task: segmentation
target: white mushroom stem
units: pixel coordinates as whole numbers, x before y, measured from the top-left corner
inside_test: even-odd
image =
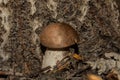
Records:
[[[64,51],[60,50],[62,51],[52,50],[46,50],[45,55],[43,57],[42,68],[44,68],[50,66],[52,68],[49,70],[53,70],[54,67],[57,63],[58,62],[62,60],[68,52],[69,51]]]

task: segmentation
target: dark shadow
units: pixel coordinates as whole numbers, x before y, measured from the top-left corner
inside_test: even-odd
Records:
[[[46,47],[41,44],[40,43],[40,47],[43,54],[45,53],[46,49]]]
[[[54,51],[58,50],[56,51],[62,51],[60,50],[65,51],[67,51],[71,49],[75,50],[72,52],[79,54],[79,51],[78,44],[75,44],[71,46],[64,48],[57,48],[59,49],[55,48],[56,49],[51,48],[47,48],[41,44],[40,43],[41,50],[43,54],[45,53],[46,49],[49,49]]]
[[[9,76],[7,75],[0,75],[0,78],[7,78]]]
[[[74,53],[80,54],[79,53],[79,51],[78,44],[75,44],[69,47],[74,49]]]

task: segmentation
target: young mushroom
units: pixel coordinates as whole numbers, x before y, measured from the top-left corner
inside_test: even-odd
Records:
[[[87,76],[88,80],[103,80],[102,77],[99,76],[94,74],[88,74]]]
[[[79,40],[79,38],[77,32],[69,25],[65,23],[53,23],[45,27],[42,31],[40,35],[40,41],[42,46],[46,48],[46,52],[45,50],[42,63],[42,68],[44,68],[50,66],[52,71],[54,67],[54,66],[65,57],[65,54],[66,56],[69,52],[69,48],[73,45],[77,44]]]

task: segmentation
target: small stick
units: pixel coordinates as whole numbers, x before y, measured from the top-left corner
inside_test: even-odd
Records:
[[[67,79],[72,79],[70,78],[75,77],[75,75],[81,73],[86,70],[90,69],[89,65],[88,67],[87,65],[85,68],[81,70],[82,69],[76,70],[72,73],[72,74],[67,77]]]
[[[11,76],[15,75],[16,76],[23,76],[23,74],[18,72],[15,73],[15,74],[12,72],[8,72],[10,71],[6,72],[8,71],[0,71],[0,75]]]

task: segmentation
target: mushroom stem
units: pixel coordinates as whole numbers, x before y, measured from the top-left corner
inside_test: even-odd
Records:
[[[65,57],[66,53],[68,53],[67,49],[66,51],[64,50],[53,50],[47,49],[44,56],[43,57],[42,68],[44,68],[50,66],[52,68],[49,70],[53,70],[54,66]]]

